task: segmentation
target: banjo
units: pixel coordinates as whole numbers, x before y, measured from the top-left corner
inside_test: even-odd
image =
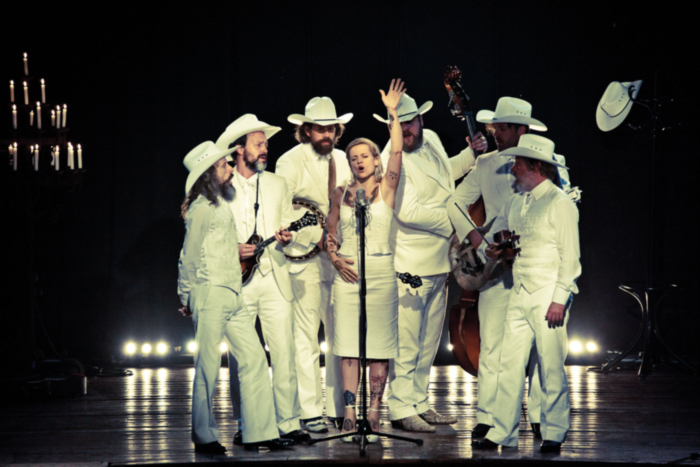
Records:
[[[295,211],[301,210],[305,210],[312,215],[314,215],[322,229],[325,229],[326,223],[326,217],[316,205],[305,199],[295,198],[292,202]],[[317,256],[321,251],[317,244],[312,250],[302,255],[297,256],[285,254],[286,258],[290,261],[295,262],[305,261]]]

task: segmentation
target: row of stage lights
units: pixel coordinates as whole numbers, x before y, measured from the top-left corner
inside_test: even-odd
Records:
[[[172,353],[182,353],[182,347],[171,347],[165,342],[159,342],[154,345],[147,342],[140,345],[135,342],[131,341],[125,344],[123,353],[127,358],[132,357],[148,357],[152,356],[165,357]],[[197,345],[195,341],[189,341],[185,347],[186,351],[185,355],[194,354],[197,349]],[[221,342],[219,348],[222,353],[228,353],[228,347],[225,342]],[[320,349],[324,354],[327,350],[327,344],[325,341],[320,343]],[[266,352],[270,352],[267,343],[264,348]]]
[[[569,351],[572,355],[576,356],[580,356],[585,353],[594,354],[599,351],[599,347],[597,343],[591,340],[584,344],[581,340],[575,339],[569,342]],[[447,348],[451,352],[453,349],[453,345],[448,343]]]

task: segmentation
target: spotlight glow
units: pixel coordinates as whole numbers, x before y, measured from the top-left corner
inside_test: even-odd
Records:
[[[143,354],[147,355],[151,352],[152,348],[152,347],[150,344],[146,343],[144,343],[141,349]]]
[[[453,345],[451,343],[447,345],[447,349],[450,351],[454,350],[453,349]]]
[[[228,351],[228,348],[226,343],[224,342],[222,342],[219,347],[221,352],[224,353]]]
[[[593,341],[589,341],[586,345],[586,350],[589,352],[593,353],[598,351],[598,345]]]
[[[136,344],[132,342],[129,342],[125,345],[124,352],[127,355],[133,355],[136,351]]]
[[[577,340],[572,340],[569,344],[569,349],[572,354],[577,355],[575,354],[580,354],[583,350],[583,346],[581,342]]]
[[[165,355],[167,353],[168,349],[167,343],[161,342],[157,344],[156,349],[157,353],[161,355]]]
[[[326,353],[328,349],[328,346],[326,342],[325,341],[320,344],[320,348],[323,353]]]
[[[194,341],[190,341],[189,343],[188,341],[187,347],[186,347],[189,352],[194,353],[197,349],[197,343]]]

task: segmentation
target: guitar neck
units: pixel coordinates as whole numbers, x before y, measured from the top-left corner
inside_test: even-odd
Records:
[[[276,241],[275,237],[273,236],[257,244],[256,245],[256,252],[262,251],[265,248],[272,243]]]

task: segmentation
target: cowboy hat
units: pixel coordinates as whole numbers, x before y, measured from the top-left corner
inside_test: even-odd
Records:
[[[542,122],[531,117],[532,109],[532,105],[526,101],[521,99],[510,97],[503,97],[498,100],[495,112],[487,110],[481,110],[477,113],[476,120],[479,122],[488,124],[501,123],[510,123],[529,126],[531,130],[540,131],[547,131],[547,127]]]
[[[185,193],[188,194],[194,184],[204,172],[217,162],[240,147],[238,146],[222,150],[215,145],[212,141],[207,141],[200,144],[190,151],[184,158],[183,163],[190,173],[186,181]]]
[[[223,150],[227,149],[229,145],[236,141],[243,136],[250,133],[262,131],[268,139],[282,129],[280,127],[272,126],[264,122],[258,120],[254,114],[245,114],[230,124],[217,140],[216,145],[219,149]]]
[[[432,108],[433,103],[430,101],[425,102],[419,109],[417,106],[415,100],[406,94],[404,94],[401,99],[397,107],[397,112],[399,119],[399,123],[410,121],[418,115],[422,115]],[[388,124],[389,122],[388,117],[386,120],[382,118],[377,114],[373,114],[374,118],[384,123]]]
[[[630,112],[632,106],[632,102],[636,97],[639,91],[642,81],[638,80],[633,82],[621,82],[614,81],[609,84],[597,107],[596,118],[598,127],[603,131],[609,131],[615,128],[621,124]]]
[[[517,147],[507,149],[499,153],[502,156],[519,156],[537,160],[548,163],[568,170],[568,168],[554,159],[554,142],[547,138],[538,135],[530,134],[525,134],[520,137],[519,142]]]
[[[353,117],[353,113],[348,113],[337,118],[335,106],[332,100],[327,97],[313,97],[307,104],[305,110],[305,115],[297,114],[293,114],[288,117],[288,122],[298,125],[305,123],[317,124],[323,126],[340,123],[344,124],[350,121]]]

